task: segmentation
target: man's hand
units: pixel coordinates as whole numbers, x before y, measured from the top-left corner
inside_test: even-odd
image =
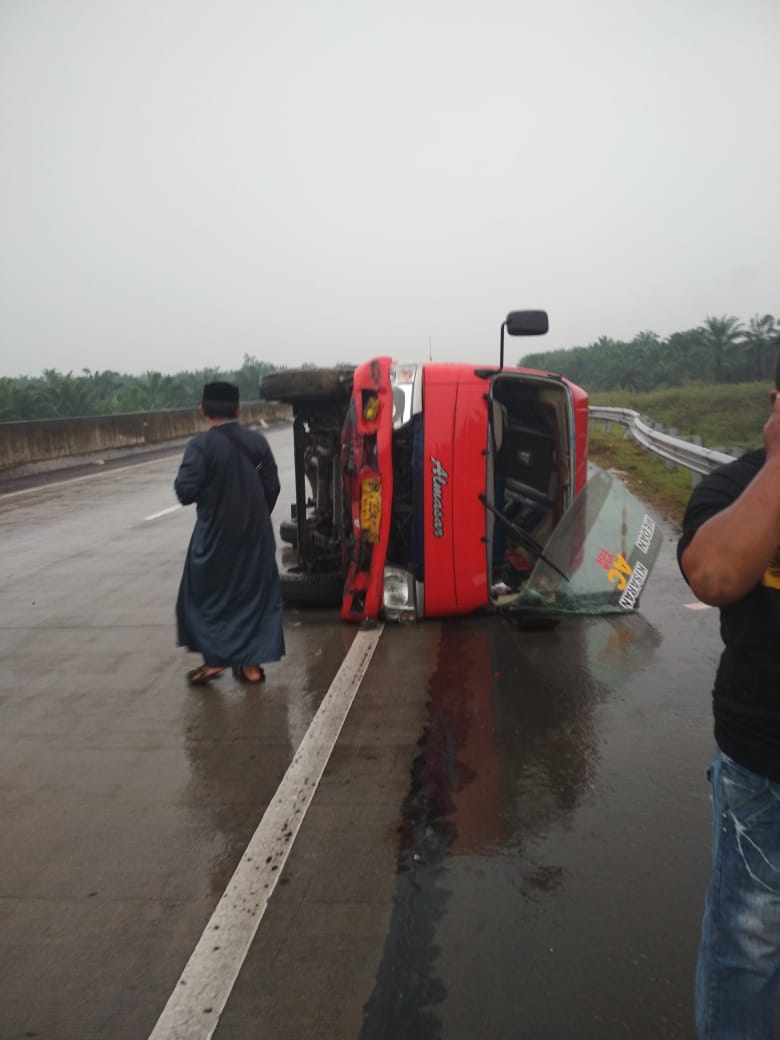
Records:
[[[780,544],[780,391],[773,390],[770,395],[772,411],[762,430],[767,461],[737,499],[727,508],[713,516],[701,526],[681,557],[683,571],[693,591],[703,602],[716,606],[723,606],[743,598],[760,580]]]

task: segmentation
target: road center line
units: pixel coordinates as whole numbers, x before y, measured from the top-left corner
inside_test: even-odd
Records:
[[[212,1037],[306,813],[314,795],[383,630],[381,623],[377,628],[359,631],[263,816],[148,1040],[208,1040]]]

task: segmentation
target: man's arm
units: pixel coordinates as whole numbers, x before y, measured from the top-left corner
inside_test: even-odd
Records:
[[[193,440],[187,444],[179,470],[174,483],[174,489],[178,499],[184,506],[196,502],[204,483],[205,465],[202,449],[200,444]]]
[[[762,575],[771,562],[780,543],[780,393],[772,391],[773,410],[763,430],[767,461],[735,502],[703,523],[683,553],[680,561],[685,577],[696,596],[704,602],[713,606],[724,606],[742,599],[760,580]]]
[[[272,451],[264,437],[264,443],[262,459],[262,466],[260,473],[269,514],[272,512],[281,490],[277,467]]]

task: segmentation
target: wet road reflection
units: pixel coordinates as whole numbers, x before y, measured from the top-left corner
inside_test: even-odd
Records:
[[[492,619],[446,622],[429,684],[428,723],[420,741],[399,831],[398,877],[392,920],[374,992],[366,1007],[361,1039],[445,1037],[688,1036],[688,991],[699,903],[680,920],[678,902],[666,900],[654,862],[633,863],[638,848],[646,859],[646,836],[631,833],[651,826],[645,807],[635,803],[623,740],[633,738],[637,764],[663,736],[657,720],[628,736],[622,716],[640,708],[652,687],[651,674],[663,676],[659,632],[640,615],[568,619],[547,631],[508,632],[509,622]],[[663,783],[663,770],[641,776],[644,789]],[[694,854],[706,857],[703,817]],[[662,843],[668,804],[660,819],[651,819]],[[683,936],[671,958],[667,947],[670,932]],[[653,994],[661,986],[664,995],[655,1012]],[[658,928],[658,914],[666,915],[667,926]]]
[[[287,652],[284,665],[267,666],[268,682],[259,687],[241,686],[227,676],[204,690],[194,690],[184,723],[185,751],[192,770],[186,796],[201,843],[211,844],[210,891],[221,896],[258,822],[258,807],[269,803],[289,765],[353,639],[356,629],[339,626],[333,612],[314,615],[289,611],[285,625]]]

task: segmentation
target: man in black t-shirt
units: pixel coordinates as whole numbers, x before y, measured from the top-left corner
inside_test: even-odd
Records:
[[[724,647],[713,687],[716,751],[710,771],[713,806],[713,872],[706,898],[696,978],[696,1020],[699,1040],[773,1040],[780,992],[780,550],[780,392],[771,393],[772,412],[763,430],[764,449],[751,452],[705,477],[694,491],[686,509],[677,555],[684,577],[699,600],[720,608],[720,629]]]

